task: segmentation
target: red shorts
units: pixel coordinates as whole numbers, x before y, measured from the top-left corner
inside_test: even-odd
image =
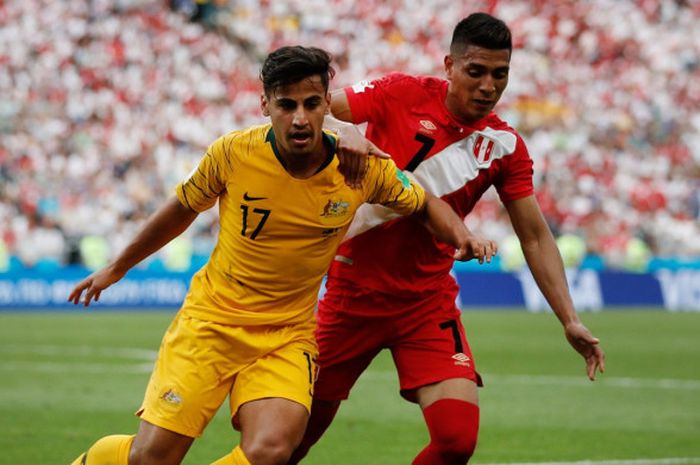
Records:
[[[451,293],[438,294],[429,298],[406,300],[370,294],[352,296],[330,288],[319,305],[316,335],[319,351],[318,364],[320,368],[314,391],[314,398],[326,400],[343,400],[347,398],[352,387],[360,375],[383,348],[390,349],[398,372],[401,395],[409,401],[416,402],[415,392],[417,388],[452,378],[467,378],[481,386],[481,379],[476,371],[472,355],[460,317],[461,313],[455,306]],[[391,301],[391,310],[385,307]],[[387,313],[393,316],[381,316]],[[377,316],[366,316],[371,313]]]

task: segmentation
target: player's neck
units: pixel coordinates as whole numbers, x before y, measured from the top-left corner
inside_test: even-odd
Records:
[[[468,118],[460,112],[460,104],[458,100],[448,93],[445,98],[443,103],[448,113],[452,120],[460,125],[465,126],[471,126],[482,118]]]
[[[322,135],[309,153],[303,154],[295,154],[287,152],[284,147],[275,137],[274,130],[270,129],[266,138],[267,142],[270,143],[275,156],[285,170],[293,177],[301,179],[305,179],[310,177],[319,172],[332,161],[335,152],[334,146],[328,137]]]
[[[310,154],[306,155],[291,155],[284,153],[280,153],[282,163],[286,171],[293,177],[301,179],[305,179],[310,177],[319,172],[326,163],[329,156],[329,154],[325,144],[319,144],[319,148]]]

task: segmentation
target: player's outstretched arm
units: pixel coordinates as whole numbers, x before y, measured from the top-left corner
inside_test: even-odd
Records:
[[[382,158],[390,158],[390,156],[380,149],[363,135],[355,125],[347,123],[337,120],[331,116],[326,116],[324,120],[324,127],[335,132],[338,137],[336,154],[339,160],[339,164],[338,169],[344,177],[347,185],[353,188],[359,188],[366,173],[368,166],[368,156],[376,156]]]
[[[595,380],[596,371],[605,372],[605,356],[599,342],[579,320],[570,295],[562,260],[551,231],[546,223],[534,195],[505,204],[513,227],[519,239],[524,255],[531,272],[539,288],[564,328],[566,337],[571,346],[586,360],[586,372],[590,380]]]
[[[76,304],[80,302],[83,291],[86,291],[83,305],[88,306],[92,300],[98,301],[102,291],[122,278],[128,270],[181,234],[197,218],[197,213],[182,205],[174,195],[150,217],[137,235],[112,263],[92,274],[78,284],[69,295],[68,300]]]
[[[440,240],[455,247],[455,259],[463,261],[477,259],[480,263],[491,262],[492,256],[497,253],[497,246],[494,241],[482,238],[472,233],[460,218],[445,201],[426,191],[425,207],[422,211],[424,225],[428,228],[430,232]]]
[[[366,138],[352,122],[352,116],[345,92],[341,89],[334,91],[331,95],[331,115],[327,115],[324,120],[324,127],[333,131],[338,135],[337,155],[339,160],[339,170],[344,177],[347,185],[354,188],[359,188],[367,170],[369,156],[376,156],[382,158],[389,158],[391,157]]]

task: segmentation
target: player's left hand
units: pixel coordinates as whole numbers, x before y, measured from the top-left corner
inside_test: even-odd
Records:
[[[599,339],[593,336],[589,330],[580,322],[569,323],[565,327],[565,334],[568,341],[575,350],[585,359],[587,375],[591,381],[595,380],[596,371],[605,372],[605,355],[599,344]]]
[[[481,265],[485,262],[490,263],[493,257],[497,252],[497,244],[492,240],[485,239],[475,235],[469,235],[462,246],[454,252],[454,259],[460,261],[468,261],[476,258]]]
[[[113,265],[110,265],[93,273],[75,286],[68,298],[68,301],[72,302],[76,305],[80,303],[83,291],[87,291],[83,302],[85,307],[89,306],[91,301],[98,302],[102,291],[118,281],[124,276],[125,271],[117,271]]]
[[[350,125],[337,129],[338,139],[337,154],[339,161],[339,171],[344,176],[346,184],[353,188],[359,188],[366,173],[368,165],[368,156],[376,156],[382,158],[390,158],[390,156],[364,137],[355,126]]]

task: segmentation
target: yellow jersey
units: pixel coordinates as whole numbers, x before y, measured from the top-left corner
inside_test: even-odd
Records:
[[[314,175],[306,179],[295,178],[286,171],[277,150],[272,125],[268,124],[232,132],[216,140],[209,148],[197,167],[188,178],[177,186],[176,193],[182,204],[197,212],[211,208],[219,201],[220,228],[216,245],[207,264],[195,274],[182,311],[198,319],[233,325],[280,325],[301,323],[313,319],[319,288],[337,248],[360,205],[366,202],[382,204],[404,214],[410,214],[422,208],[426,197],[423,189],[411,181],[389,160],[370,157],[368,171],[359,190],[348,187],[338,169],[338,160],[335,154],[336,140],[330,132],[324,132],[323,139],[330,156]]]

